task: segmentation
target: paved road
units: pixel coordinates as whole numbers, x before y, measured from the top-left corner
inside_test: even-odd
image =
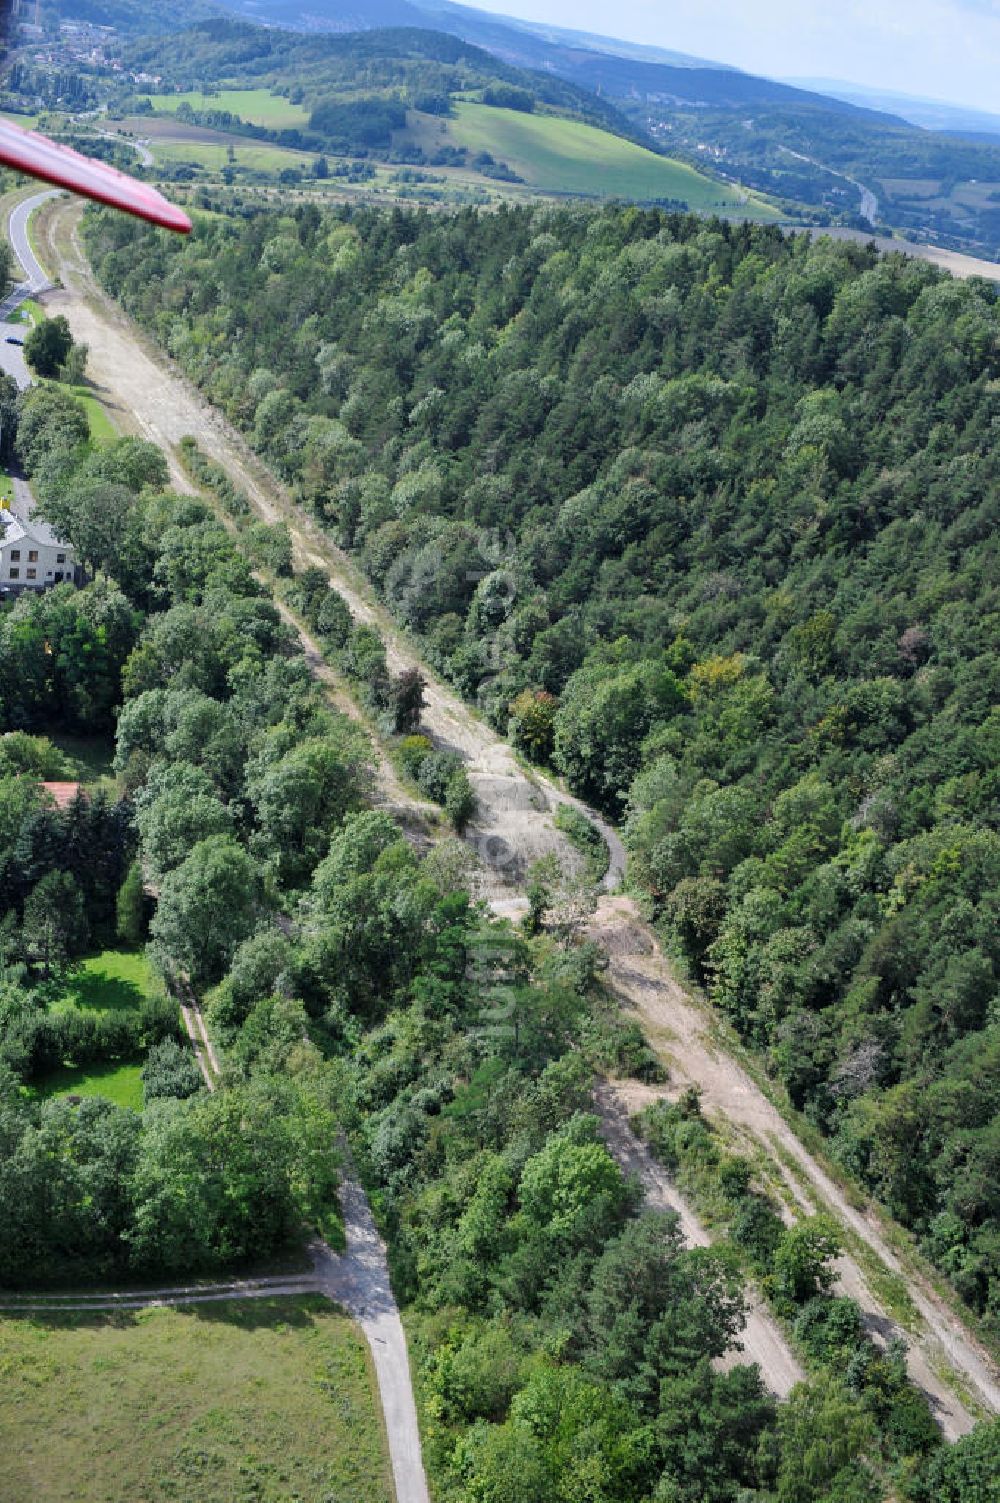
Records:
[[[49,288],[52,284],[35,256],[28,237],[27,224],[31,214],[40,204],[57,194],[57,190],[46,190],[23,200],[14,207],[8,222],[8,234],[16,259],[20,264],[25,278],[0,301],[0,370],[14,378],[20,391],[26,389],[31,379],[26,366],[20,344],[10,342],[24,340],[26,326],[8,321],[11,313],[28,298]]]
[[[360,1323],[372,1354],[385,1421],[397,1503],[429,1503],[405,1334],[390,1280],[385,1247],[377,1230],[364,1192],[345,1153],[340,1191],[347,1245],[345,1254],[334,1254],[324,1242],[317,1242],[312,1249],[316,1271],[323,1291]]]
[[[19,390],[25,390],[30,384],[31,379],[24,359],[23,350],[20,344],[12,344],[10,340],[22,341],[28,331],[28,325],[5,321],[0,323],[0,370],[13,377]]]
[[[52,285],[44,269],[39,262],[30,243],[27,227],[31,215],[40,204],[53,197],[59,196],[59,190],[50,189],[23,200],[13,210],[8,223],[8,235],[15,255],[22,268],[29,295],[42,291]]]

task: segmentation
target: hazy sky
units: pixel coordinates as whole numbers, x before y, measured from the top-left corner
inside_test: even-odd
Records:
[[[755,0],[597,0],[465,0],[484,9],[664,46],[774,77],[816,77],[837,78],[945,100],[1000,113],[1000,0]]]

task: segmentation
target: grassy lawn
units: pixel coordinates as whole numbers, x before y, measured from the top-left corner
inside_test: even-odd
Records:
[[[24,114],[11,111],[0,111],[0,118],[19,126],[23,129],[32,130],[37,128],[40,118],[38,114]]]
[[[78,967],[57,982],[52,982],[46,1005],[55,1012],[74,1009],[85,1012],[118,1011],[132,1009],[159,990],[143,951],[107,950],[84,959]],[[65,1065],[48,1073],[30,1088],[33,1095],[41,1099],[70,1094],[82,1096],[101,1096],[121,1106],[142,1110],[144,1102],[141,1077],[142,1061],[99,1062],[80,1066]]]
[[[76,385],[68,388],[85,408],[90,426],[91,441],[98,447],[105,447],[114,442],[119,435],[110,420],[104,407],[88,385]]]
[[[544,191],[639,199],[671,198],[684,201],[694,210],[746,212],[763,217],[776,217],[760,205],[744,203],[743,197],[722,183],[711,180],[690,167],[582,122],[461,102],[448,126],[450,138],[473,153],[484,151],[505,162],[531,185]]]
[[[322,1299],[312,1296],[113,1314],[0,1319],[0,1442],[5,1460],[2,1495],[6,1503],[222,1503],[389,1503],[392,1493],[380,1415],[365,1348],[357,1329]]]
[[[154,110],[174,113],[184,101],[195,110],[212,110],[227,111],[240,117],[244,122],[274,129],[294,128],[306,124],[310,113],[300,105],[291,103],[288,99],[271,93],[268,89],[259,88],[248,90],[232,89],[210,94],[193,92],[150,95]]]
[[[41,321],[44,316],[44,311],[35,299],[27,298],[11,316],[10,322],[19,322],[31,326]]]
[[[63,382],[54,382],[38,381],[40,385],[58,385],[60,389],[70,393],[80,402],[86,413],[90,427],[90,439],[98,447],[106,447],[115,441],[119,436],[104,408],[89,384],[69,385]]]
[[[110,1062],[85,1066],[64,1066],[52,1072],[30,1090],[34,1098],[43,1099],[67,1095],[88,1096],[100,1096],[118,1106],[143,1111],[144,1095],[140,1064],[119,1064]]]
[[[105,950],[84,960],[62,980],[48,1004],[54,1011],[72,1007],[85,1011],[98,1012],[127,1010],[138,1006],[144,999],[158,992],[160,988],[154,979],[144,952],[128,950]]]
[[[8,509],[12,506],[14,493],[12,480],[7,471],[0,466],[0,507]]]

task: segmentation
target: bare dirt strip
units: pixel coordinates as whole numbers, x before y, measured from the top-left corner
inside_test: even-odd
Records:
[[[298,507],[225,421],[97,287],[76,234],[80,206],[58,199],[40,214],[35,241],[63,286],[44,296],[50,312],[64,312],[76,337],[91,346],[90,373],[120,429],[154,439],[167,452],[178,488],[192,489],[175,456],[180,437],[190,433],[246,493],[260,518],[289,523],[299,564],[322,566],[359,621],[376,625],[386,640],[392,671],[418,665],[429,680],[424,722],[430,734],[463,755],[481,807],[469,839],[493,872],[491,898],[497,909],[516,911],[527,862],[551,850],[571,862],[571,849],[551,823],[552,809],[567,795],[550,780],[522,768],[509,747],[421,663],[416,650],[376,602],[355,567]],[[868,1203],[859,1211],[817,1158],[807,1150],[765,1093],[720,1042],[710,1012],[679,985],[635,905],[628,897],[603,897],[590,929],[609,954],[608,983],[625,1007],[633,1010],[676,1081],[695,1083],[703,1093],[704,1108],[764,1150],[803,1209],[827,1210],[860,1245],[863,1256],[848,1251],[839,1266],[841,1288],[859,1300],[870,1330],[884,1341],[900,1335],[907,1343],[910,1374],[927,1395],[946,1437],[967,1433],[978,1414],[1000,1413],[1000,1375],[987,1352],[951,1309],[900,1235],[890,1246],[887,1218]],[[903,1279],[915,1313],[905,1328],[873,1290],[861,1266]],[[615,886],[624,870],[625,853],[615,832],[600,820],[613,857],[607,885]],[[766,1378],[777,1390],[785,1379],[746,1343],[748,1357],[762,1361]]]

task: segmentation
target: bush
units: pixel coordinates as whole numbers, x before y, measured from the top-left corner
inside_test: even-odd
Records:
[[[464,770],[461,759],[456,753],[448,751],[432,751],[421,763],[417,773],[417,782],[422,791],[435,802],[443,805],[447,796],[449,783],[456,773]]]
[[[427,736],[420,734],[413,734],[405,737],[397,743],[395,749],[398,760],[404,774],[414,780],[418,780],[421,767],[433,750],[433,744]]]
[[[461,835],[476,811],[477,799],[465,768],[460,766],[453,772],[448,781],[445,792],[444,805],[445,812],[457,832]]]
[[[845,1364],[853,1350],[864,1337],[860,1309],[854,1300],[847,1297],[828,1297],[818,1296],[808,1301],[803,1307],[795,1322],[794,1331],[796,1338],[816,1362]]]
[[[353,619],[346,603],[336,590],[327,587],[324,597],[318,608],[315,624],[324,641],[338,650],[342,649],[347,642],[353,628]]]
[[[555,827],[566,835],[570,843],[583,855],[587,877],[596,884],[606,875],[610,861],[610,855],[606,842],[597,827],[577,808],[568,804],[560,804],[554,817]]]
[[[730,1236],[733,1242],[747,1252],[754,1267],[760,1274],[770,1269],[776,1251],[784,1232],[783,1223],[767,1201],[756,1195],[746,1197],[740,1206],[730,1228]]]
[[[779,1308],[790,1315],[795,1305],[802,1305],[829,1291],[836,1277],[832,1265],[841,1252],[835,1225],[826,1217],[817,1214],[785,1230],[774,1254],[768,1288]]]
[[[168,1098],[185,1099],[201,1089],[203,1082],[201,1072],[190,1050],[182,1047],[172,1038],[167,1038],[151,1048],[142,1071],[144,1098],[147,1103],[153,1099]]]
[[[251,553],[256,563],[280,577],[290,577],[292,573],[293,548],[291,534],[286,524],[282,523],[271,525],[261,522],[251,527],[248,535]]]

